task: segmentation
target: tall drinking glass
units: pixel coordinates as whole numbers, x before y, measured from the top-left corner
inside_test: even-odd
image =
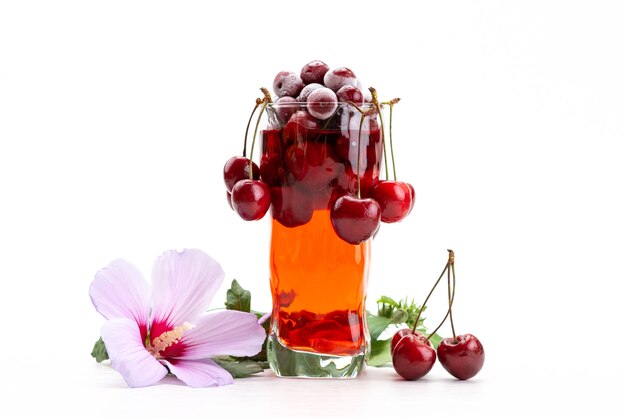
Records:
[[[362,196],[366,197],[372,185],[379,177],[382,148],[381,134],[375,114],[364,119],[359,137],[361,113],[348,104],[341,103],[332,117],[319,121],[305,111],[306,103],[291,103],[287,105],[270,104],[267,109],[269,124],[262,132],[261,177],[270,186],[272,198],[271,215],[270,281],[273,304],[268,345],[268,360],[273,371],[279,376],[355,378],[363,368],[369,340],[365,314],[365,303],[370,261],[371,239],[357,245],[351,245],[337,236],[331,223],[330,209],[337,198],[345,194],[356,195],[359,179]]]

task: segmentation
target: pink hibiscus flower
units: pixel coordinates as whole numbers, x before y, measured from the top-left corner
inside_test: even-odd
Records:
[[[102,328],[101,335],[110,358],[112,367],[120,373],[130,387],[141,387],[154,384],[168,374],[168,370],[188,385],[194,387],[220,386],[233,383],[233,376],[209,358],[222,355],[247,356],[258,354],[267,335],[254,314],[228,310],[206,313],[211,301],[223,281],[224,272],[218,263],[202,251],[193,249],[181,252],[169,251],[158,257],[153,266],[152,277],[152,288],[134,266],[123,260],[116,260],[97,273],[89,289],[90,297],[96,309],[108,320]]]

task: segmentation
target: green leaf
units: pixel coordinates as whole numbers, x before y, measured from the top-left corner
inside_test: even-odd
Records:
[[[377,303],[381,303],[389,305],[393,307],[397,307],[399,306],[398,302],[387,296],[381,296],[377,301]]]
[[[246,312],[250,312],[251,302],[251,295],[250,291],[243,289],[236,280],[232,280],[231,288],[227,291],[227,299],[225,304],[226,308],[230,310],[234,310]]]
[[[378,367],[384,365],[392,360],[391,355],[391,350],[390,346],[391,342],[391,338],[386,340],[380,340],[372,341],[371,346],[370,358],[366,361],[369,366]]]
[[[251,376],[255,374],[263,372],[264,368],[267,368],[267,362],[259,362],[251,360],[241,360],[239,361],[227,356],[219,357],[213,359],[217,364],[226,370],[235,378],[243,378]]]
[[[107,353],[105,345],[102,339],[103,338],[99,338],[94,345],[93,349],[91,353],[91,356],[95,358],[98,363],[109,359],[108,353]]]
[[[386,328],[392,323],[392,319],[384,317],[374,315],[367,311],[366,314],[367,323],[370,335],[372,341],[377,340]]]

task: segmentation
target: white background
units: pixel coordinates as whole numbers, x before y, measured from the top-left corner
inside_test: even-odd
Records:
[[[356,1],[258,1],[248,5],[239,3],[136,1],[1,1],[0,6],[0,296],[3,409],[14,408],[9,417],[56,412],[98,416],[298,416],[348,416],[380,414],[435,414],[461,412],[466,416],[522,416],[533,413],[579,416],[623,416],[624,333],[622,305],[624,276],[626,117],[626,7],[619,1],[430,2]],[[94,273],[116,257],[128,258],[148,276],[154,258],[168,248],[199,247],[220,260],[229,279],[236,278],[253,292],[253,308],[269,310],[268,265],[269,221],[245,223],[227,208],[221,174],[225,159],[240,153],[245,124],[260,86],[270,86],[276,71],[296,71],[313,58],[324,60],[332,67],[347,66],[385,98],[402,97],[394,115],[394,138],[399,176],[417,188],[417,208],[402,224],[384,225],[374,244],[368,307],[381,295],[422,299],[446,261],[446,247],[457,251],[458,288],[455,320],[459,331],[477,334],[486,347],[487,359],[482,373],[471,382],[454,382],[437,364],[426,380],[410,383],[397,380],[392,369],[370,370],[360,380],[339,382],[282,380],[270,376],[241,380],[226,388],[196,390],[178,385],[171,379],[155,387],[131,391],[110,367],[96,364],[88,355],[104,320],[92,308],[87,292]],[[442,291],[429,306],[430,325],[446,310]],[[213,305],[221,306],[226,283]]]

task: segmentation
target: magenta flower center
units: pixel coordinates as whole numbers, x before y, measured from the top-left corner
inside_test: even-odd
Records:
[[[147,350],[157,359],[170,356],[165,355],[171,353],[164,353],[165,350],[178,344],[184,333],[184,332],[193,328],[194,327],[190,324],[186,322],[181,325],[176,327],[171,330],[162,333],[158,336],[152,339],[151,343],[146,345]]]

